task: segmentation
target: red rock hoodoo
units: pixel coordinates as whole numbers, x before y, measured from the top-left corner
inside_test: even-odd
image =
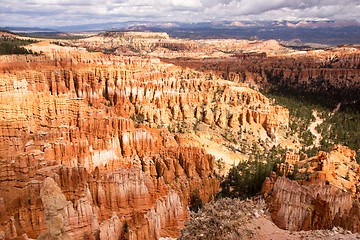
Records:
[[[50,44],[49,47],[39,46],[46,55],[38,56],[1,56],[0,62],[0,232],[8,239],[19,237],[46,238],[53,235],[85,239],[117,239],[124,236],[133,239],[155,239],[168,236],[176,237],[188,217],[188,206],[193,192],[198,192],[203,202],[209,202],[220,186],[214,175],[214,157],[200,147],[187,144],[180,132],[174,133],[168,131],[167,125],[184,122],[214,124],[222,128],[236,129],[245,125],[256,125],[270,133],[275,133],[279,125],[287,125],[289,112],[284,108],[271,105],[266,97],[246,86],[221,80],[208,80],[203,74],[171,65],[160,63],[158,59],[130,57],[119,57],[97,53],[88,53],[84,49],[62,48]],[[51,185],[58,198],[52,199],[62,206],[54,211],[47,210],[46,193],[51,178],[59,186]],[[59,214],[63,220],[54,233],[49,226],[48,216]]]
[[[360,219],[358,202],[353,200],[358,198],[359,181],[359,177],[358,173],[360,168],[355,159],[355,152],[346,147],[337,144],[330,153],[320,152],[317,156],[304,160],[298,161],[298,166],[306,166],[306,168],[300,168],[294,181],[284,177],[278,177],[274,174],[264,182],[262,192],[267,199],[272,218],[275,224],[281,228],[293,231],[304,230],[327,229],[337,225],[354,232],[360,232]],[[285,157],[289,158],[291,154],[287,153]]]

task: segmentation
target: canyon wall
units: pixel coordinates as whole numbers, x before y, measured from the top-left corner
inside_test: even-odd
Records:
[[[119,236],[134,239],[155,239],[169,236],[176,237],[188,217],[188,206],[195,191],[204,203],[212,200],[220,185],[214,174],[214,157],[197,145],[188,145],[180,133],[169,132],[167,127],[171,124],[182,122],[212,124],[225,129],[230,128],[237,129],[245,125],[256,125],[273,134],[280,125],[288,126],[288,110],[277,106],[272,106],[267,98],[246,86],[221,80],[210,80],[200,73],[162,63],[157,59],[145,59],[133,57],[118,57],[96,53],[89,53],[71,48],[60,48],[52,44],[36,46],[47,55],[39,56],[1,56],[0,64],[0,232],[7,239],[22,237],[36,238],[43,232],[42,238],[53,234],[47,215],[57,215],[56,210],[48,212],[43,193],[48,188],[44,180],[51,178],[55,182],[50,184],[61,200],[61,227],[57,226],[55,234],[83,239],[114,239]]]
[[[360,73],[359,69],[360,63],[360,53],[358,48],[354,47],[336,47],[326,50],[317,50],[305,52],[297,52],[266,57],[255,54],[240,54],[225,58],[194,58],[164,59],[165,62],[170,62],[180,66],[193,68],[194,69],[208,72],[214,75],[234,82],[247,83],[256,88],[261,88],[266,90],[270,88],[285,91],[316,94],[319,96],[324,96],[328,99],[334,99],[334,103],[341,100],[350,101],[356,100],[360,92],[360,87],[359,83]],[[262,52],[260,48],[257,52]]]
[[[359,166],[355,160],[355,152],[346,147],[336,145],[330,153],[321,152],[315,157],[300,161],[296,159],[298,166],[302,164],[306,165],[307,169],[299,169],[294,178],[297,180],[291,180],[285,177],[279,177],[274,174],[264,182],[262,192],[266,198],[269,205],[269,210],[274,223],[281,228],[293,231],[323,229],[328,229],[334,226],[340,226],[354,232],[360,232],[359,226],[360,221],[358,197],[359,195]],[[302,174],[306,176],[305,178],[301,177]]]

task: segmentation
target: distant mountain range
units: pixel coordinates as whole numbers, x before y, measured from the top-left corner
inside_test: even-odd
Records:
[[[121,22],[116,22],[93,24],[66,26],[58,26],[44,29],[38,28],[18,28],[7,27],[3,29],[19,32],[68,32],[91,31],[126,30],[137,31],[157,31],[166,32],[172,37],[196,39],[223,38],[232,38],[239,39],[243,38],[250,39],[275,39],[285,41],[298,41],[333,45],[348,44],[360,44],[360,23],[354,20],[349,21],[227,21],[207,22],[191,23],[169,22],[147,22],[143,21]]]
[[[11,31],[15,33],[24,33],[41,32],[55,32],[58,30],[48,28],[44,28],[30,27],[0,27],[0,29]]]

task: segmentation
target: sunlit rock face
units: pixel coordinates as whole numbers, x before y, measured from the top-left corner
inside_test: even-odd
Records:
[[[328,229],[334,226],[340,226],[354,232],[359,232],[359,210],[358,201],[353,201],[359,197],[359,170],[360,168],[355,159],[356,153],[347,147],[339,145],[335,145],[330,153],[320,151],[318,155],[304,160],[299,160],[300,157],[294,154],[286,153],[285,158],[287,164],[305,164],[308,169],[300,168],[294,177],[297,181],[282,177],[278,177],[273,173],[271,177],[266,179],[263,185],[262,193],[266,197],[273,221],[277,225],[281,228],[293,231],[303,230]]]
[[[204,150],[201,143],[191,140],[190,133],[168,131],[168,126],[185,122],[193,125],[198,122],[223,129],[238,130],[246,126],[255,126],[267,133],[269,140],[279,126],[288,126],[289,111],[279,106],[273,106],[265,96],[243,84],[234,83],[162,62],[155,58],[122,57],[87,52],[82,48],[64,47],[44,43],[33,46],[46,54],[41,56],[1,56],[0,64],[0,233],[10,239],[19,236],[46,239],[54,235],[66,238],[70,237],[82,239],[109,239],[123,237],[134,239],[155,239],[168,236],[176,237],[189,218],[188,205],[195,191],[204,203],[212,200],[220,185],[214,174],[214,157]],[[186,49],[190,46],[174,43],[162,43],[162,48]],[[49,211],[53,202],[62,206]],[[50,217],[55,215],[62,219],[54,222]],[[156,38],[168,39],[167,35],[160,35]]]
[[[324,97],[335,104],[340,101],[357,101],[360,90],[360,86],[359,82],[360,74],[359,66],[360,62],[360,51],[357,47],[347,46],[341,46],[323,50],[301,51],[284,52],[280,54],[261,55],[260,53],[266,53],[266,48],[254,49],[255,53],[246,53],[249,49],[244,49],[245,53],[231,55],[226,57],[218,58],[183,58],[167,59],[166,62],[189,68],[210,72],[215,76],[224,78],[234,82],[247,83],[256,88],[267,90],[268,89],[274,89],[290,93],[295,92],[299,93],[312,94],[319,97]],[[216,46],[225,48],[226,44],[219,40]]]

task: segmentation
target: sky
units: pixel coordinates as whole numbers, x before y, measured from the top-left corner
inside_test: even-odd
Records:
[[[64,26],[88,24],[114,22],[139,21],[153,21],[202,22],[227,20],[231,21],[252,20],[262,21],[263,20],[289,20],[293,21],[302,20],[356,20],[360,23],[360,0],[305,0],[301,1],[297,0],[1,0],[0,17],[0,26],[48,27],[55,26]]]

